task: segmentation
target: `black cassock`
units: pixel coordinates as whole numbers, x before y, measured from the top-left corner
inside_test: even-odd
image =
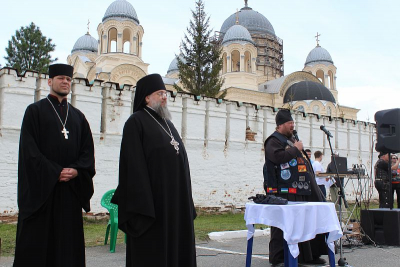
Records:
[[[19,210],[14,265],[15,267],[24,266],[72,266],[76,267],[85,266],[85,252],[82,213],[82,207],[87,213],[90,209],[90,199],[94,192],[92,179],[95,174],[94,149],[92,135],[88,122],[81,112],[70,105],[66,127],[69,132],[67,140],[64,136],[61,123],[48,99],[43,99],[27,107],[21,127],[18,170],[18,204]],[[75,168],[78,172],[78,176],[68,182],[59,182],[58,179],[63,168]],[[67,111],[66,100],[60,105],[57,99],[48,95],[64,123]]]
[[[298,155],[298,150],[295,146],[288,149],[275,137],[271,137],[265,144],[265,157],[277,165],[285,163]],[[299,262],[303,263],[309,261],[322,255],[327,255],[327,247],[324,235],[317,235],[314,239],[305,242],[299,243],[299,249],[300,253],[298,257]],[[305,152],[303,151],[302,155],[306,158],[305,162],[307,170],[312,176],[310,181],[311,191],[311,195],[307,196],[291,194],[273,194],[276,196],[282,197],[291,201],[325,202],[325,201],[322,193],[315,181],[313,169]],[[269,245],[269,258],[270,262],[276,262],[283,261],[283,233],[279,228],[271,227],[271,237]],[[290,139],[294,144],[295,140]]]
[[[196,258],[194,228],[193,221],[196,215],[192,197],[190,172],[187,155],[181,139],[173,124],[168,120],[168,125],[175,139],[179,144],[179,155],[170,143],[171,139],[156,121],[144,110],[139,110],[131,115],[125,124],[121,146],[119,173],[119,183],[112,202],[119,204],[119,228],[127,233],[126,266],[144,267],[148,266],[167,267],[189,267],[196,266]],[[153,110],[146,107],[155,119],[169,132],[167,125]]]

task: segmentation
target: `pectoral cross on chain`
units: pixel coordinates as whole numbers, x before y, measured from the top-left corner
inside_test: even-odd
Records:
[[[179,143],[176,141],[175,140],[173,136],[171,137],[172,139],[170,143],[172,145],[173,145],[176,151],[177,156],[179,153]]]
[[[68,139],[68,135],[69,131],[66,131],[68,130],[64,127],[62,131],[61,131],[64,135],[65,139]]]

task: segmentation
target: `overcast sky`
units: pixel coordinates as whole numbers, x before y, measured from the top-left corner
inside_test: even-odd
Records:
[[[358,120],[374,122],[375,111],[400,107],[400,29],[400,17],[398,13],[400,9],[400,1],[396,0],[281,0],[277,1],[263,0],[249,0],[248,5],[254,10],[264,15],[273,25],[276,35],[283,40],[284,62],[285,75],[302,70],[308,54],[316,45],[315,36],[317,32],[321,34],[319,44],[329,52],[337,69],[337,86],[339,93],[339,104],[360,109]],[[52,38],[56,47],[53,57],[57,57],[59,63],[65,63],[77,39],[87,32],[87,23],[90,19],[90,34],[98,40],[97,28],[107,8],[114,0],[15,0],[2,3],[0,21],[2,28],[0,32],[0,65],[5,66],[5,49],[12,35],[22,26],[27,26],[33,21],[47,38]],[[195,10],[195,0],[152,0],[148,1],[128,0],[133,6],[144,29],[143,48],[143,61],[150,64],[148,73],[158,73],[165,75],[175,54],[179,53],[179,44],[185,33],[191,19],[191,10]],[[210,27],[215,31],[219,31],[224,21],[238,9],[244,7],[244,0],[204,0],[205,10],[210,18]]]

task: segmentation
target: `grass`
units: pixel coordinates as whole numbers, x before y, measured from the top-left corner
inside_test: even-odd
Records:
[[[207,234],[211,232],[218,231],[237,230],[246,229],[243,213],[208,214],[199,212],[198,216],[194,222],[196,241],[202,241],[207,239]],[[84,217],[84,221],[85,243],[87,247],[104,245],[105,233],[108,219],[95,220]],[[10,224],[0,223],[1,253],[2,256],[13,256],[15,247],[16,225],[14,224]],[[117,244],[120,244],[124,242],[124,234],[122,231],[118,231]]]
[[[9,256],[14,254],[15,239],[16,233],[16,225],[14,224],[8,224],[0,223],[0,228],[1,248],[1,256]]]
[[[208,233],[220,231],[243,230],[247,229],[245,225],[244,217],[244,213],[233,213],[211,214],[199,211],[196,219],[194,222],[196,241],[203,241],[208,239]],[[108,220],[108,219],[95,220],[84,217],[84,222],[85,242],[87,247],[96,246],[100,246],[104,244],[105,232]],[[0,223],[1,253],[2,256],[12,256],[14,252],[16,229],[16,224],[10,224]],[[124,234],[122,231],[118,231],[117,244],[124,243]],[[353,219],[359,219],[359,212],[355,211],[352,216]],[[378,204],[372,202],[369,208],[371,209],[378,208]],[[256,229],[262,229],[266,227],[265,225],[256,225]],[[355,204],[353,203],[349,203],[349,211],[351,211]]]

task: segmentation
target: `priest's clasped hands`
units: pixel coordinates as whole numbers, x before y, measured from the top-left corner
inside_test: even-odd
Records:
[[[59,179],[60,182],[67,182],[72,179],[76,177],[77,177],[78,173],[76,169],[72,168],[63,168],[63,169],[60,174]]]

